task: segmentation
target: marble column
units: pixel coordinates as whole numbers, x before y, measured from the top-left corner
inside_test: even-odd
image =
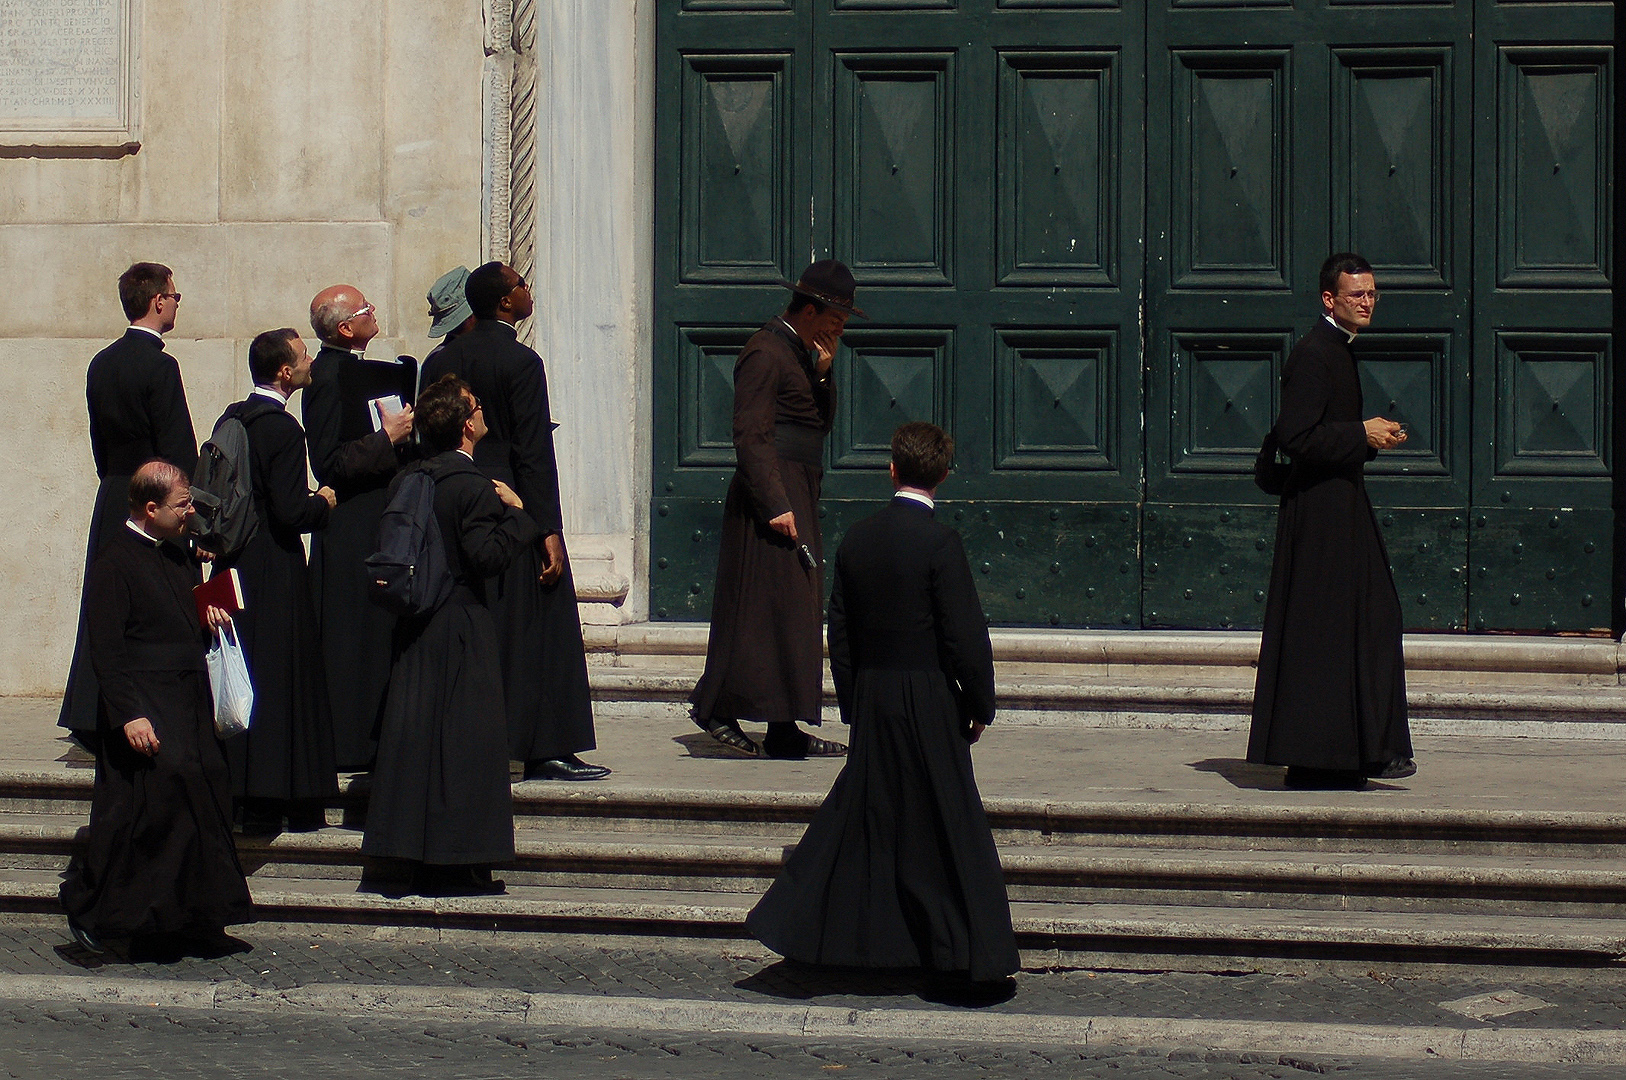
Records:
[[[648,515],[650,474],[651,281],[653,262],[653,0],[537,0],[537,72],[534,267],[531,278],[537,305],[531,332],[548,369],[565,523],[584,621],[609,624],[647,620]]]

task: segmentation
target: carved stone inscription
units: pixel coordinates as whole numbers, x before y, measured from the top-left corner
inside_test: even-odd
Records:
[[[20,130],[57,127],[75,129],[117,127],[126,122],[126,0],[0,0],[0,129]]]

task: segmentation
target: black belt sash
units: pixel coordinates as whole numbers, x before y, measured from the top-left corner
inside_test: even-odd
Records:
[[[819,429],[790,424],[776,424],[774,430],[775,449],[781,459],[817,468],[822,466],[823,458],[824,432]]]

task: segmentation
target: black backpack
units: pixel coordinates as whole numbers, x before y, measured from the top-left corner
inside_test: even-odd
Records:
[[[200,450],[193,483],[197,522],[193,529],[198,545],[221,559],[229,559],[243,549],[257,532],[259,521],[253,499],[253,488],[246,426],[237,414],[230,413],[221,418]]]
[[[372,600],[398,616],[418,616],[432,613],[449,599],[455,584],[448,562],[439,525],[434,510],[435,483],[427,468],[421,465],[405,470],[383,512],[378,531],[378,551],[365,560],[370,580],[369,593]]]
[[[1291,464],[1280,460],[1281,450],[1273,427],[1266,435],[1254,462],[1253,471],[1256,486],[1267,495],[1279,496],[1284,492],[1291,470]]]

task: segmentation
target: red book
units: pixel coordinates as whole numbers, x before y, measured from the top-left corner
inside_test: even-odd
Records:
[[[214,573],[207,582],[193,588],[200,624],[207,625],[206,609],[211,606],[223,609],[230,613],[240,611],[244,606],[239,574],[235,567],[225,571]]]

